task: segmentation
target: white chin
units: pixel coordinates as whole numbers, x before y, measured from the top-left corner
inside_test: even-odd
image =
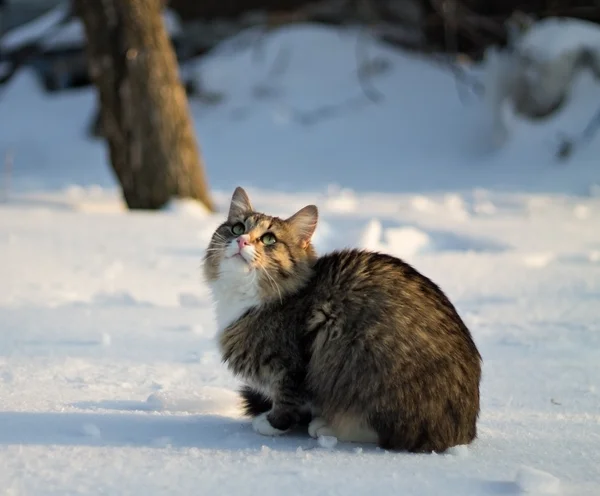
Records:
[[[240,256],[236,256],[232,261],[238,265],[242,265],[249,270],[251,268],[250,264],[244,257]]]
[[[250,256],[242,254],[238,257],[235,258],[237,258],[241,261],[251,266],[253,261]]]
[[[253,257],[252,254],[246,251],[242,251],[241,253],[231,250],[231,252],[226,252],[225,257],[226,260],[235,264],[242,263],[246,265],[251,265]]]
[[[228,272],[239,273],[247,273],[253,268],[248,260],[242,255],[233,255],[233,256],[226,258],[222,263]]]

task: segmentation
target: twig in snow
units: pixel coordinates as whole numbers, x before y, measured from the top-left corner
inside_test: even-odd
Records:
[[[271,97],[277,93],[276,89],[272,84],[272,80],[283,75],[287,71],[291,57],[291,51],[289,46],[282,46],[279,49],[273,61],[268,69],[265,82],[257,84],[253,91],[255,96],[262,99]],[[265,57],[263,40],[270,31],[269,26],[260,28],[253,42],[252,52],[253,60],[263,62]]]
[[[456,2],[449,0],[442,2],[442,8],[444,23],[444,35],[446,50],[450,55],[456,57],[458,53],[457,28],[456,11]],[[467,94],[465,91],[465,86],[460,84],[462,79],[458,77],[458,68],[453,65],[451,61],[449,61],[449,67],[452,69],[455,76],[455,87],[461,103],[465,104]]]
[[[365,94],[361,94],[338,103],[325,105],[311,111],[304,111],[292,110],[292,120],[305,126],[313,125],[319,122],[339,116],[345,112],[349,111],[374,103],[370,98],[365,98]]]
[[[448,69],[453,73],[459,94],[459,98],[466,95],[465,88],[480,98],[484,96],[485,90],[484,84],[458,64],[443,54],[431,54],[431,59]],[[467,99],[461,98],[461,100],[464,104]],[[462,92],[458,89],[462,87],[463,88]]]
[[[288,67],[291,56],[289,47],[284,46],[279,49],[268,72],[269,77],[275,77],[284,74]],[[261,63],[264,59],[264,39],[271,30],[271,29],[265,26],[260,29],[257,34],[253,44],[253,59]]]
[[[571,138],[563,136],[559,145],[556,155],[560,160],[565,161],[569,159],[574,151],[576,149],[583,146],[591,141],[600,127],[600,107],[599,107],[582,132],[577,136]]]
[[[383,68],[382,61],[377,59],[370,59],[367,50],[367,46],[369,38],[369,26],[375,26],[381,22],[381,16],[376,3],[372,0],[358,0],[356,3],[357,14],[363,25],[358,31],[358,35],[355,54],[357,62],[357,76],[360,87],[364,94],[371,102],[376,103],[383,100],[384,95],[373,86],[371,77]]]
[[[446,51],[451,57],[455,57],[459,56],[457,35],[459,26],[465,23],[465,19],[459,19],[460,9],[464,10],[464,6],[458,4],[457,0],[431,0],[431,4],[443,19],[445,44]],[[435,57],[450,69],[454,74],[457,93],[462,103],[466,103],[468,93],[464,89],[469,89],[479,97],[483,96],[483,84],[467,74],[467,72],[447,56],[442,55]]]
[[[383,94],[376,89],[371,83],[371,77],[376,67],[376,60],[369,59],[366,49],[368,34],[365,29],[360,29],[358,33],[358,38],[356,47],[357,69],[357,75],[359,84],[365,96],[374,103],[376,103],[383,100]]]
[[[277,77],[283,75],[288,69],[291,58],[291,49],[287,46],[282,46],[272,63],[270,68],[268,72],[269,77]]]
[[[0,197],[3,203],[7,203],[9,199],[9,195],[11,187],[11,180],[13,172],[14,165],[13,152],[9,150],[5,155],[4,162],[2,188],[2,194]]]

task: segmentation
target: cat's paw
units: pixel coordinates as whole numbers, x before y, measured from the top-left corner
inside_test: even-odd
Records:
[[[316,417],[309,423],[308,430],[309,435],[314,438],[318,438],[320,436],[335,436],[333,431],[324,418],[320,417]]]
[[[275,428],[272,426],[267,417],[269,412],[265,412],[255,417],[252,421],[252,426],[254,431],[262,435],[269,436],[277,436],[282,434],[286,432],[286,431]]]

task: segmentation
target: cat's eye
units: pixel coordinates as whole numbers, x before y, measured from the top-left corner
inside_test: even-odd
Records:
[[[261,237],[261,241],[266,245],[273,245],[277,240],[275,236],[271,233],[266,233]]]
[[[234,224],[231,229],[233,234],[237,236],[244,234],[245,230],[245,227],[243,223],[239,222],[235,224]]]

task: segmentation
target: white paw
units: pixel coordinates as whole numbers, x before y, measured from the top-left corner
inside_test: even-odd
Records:
[[[286,431],[274,428],[270,423],[267,418],[269,412],[265,412],[255,417],[252,421],[252,426],[254,431],[262,435],[269,436],[277,436],[282,434]]]
[[[325,419],[321,417],[316,417],[309,423],[308,430],[309,435],[314,438],[318,438],[320,436],[335,436],[332,429],[327,423]]]

